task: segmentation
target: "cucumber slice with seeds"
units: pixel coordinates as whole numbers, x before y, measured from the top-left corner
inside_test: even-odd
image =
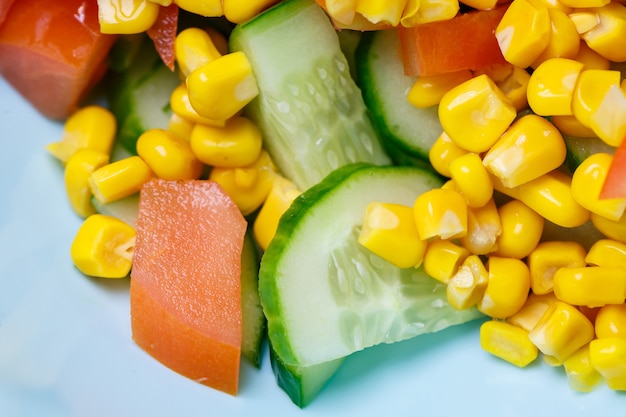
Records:
[[[382,148],[369,118],[360,91],[350,75],[348,62],[341,50],[337,34],[325,12],[313,0],[288,0],[280,3],[253,19],[236,27],[228,40],[231,50],[244,52],[249,59],[260,93],[245,109],[248,116],[257,122],[264,135],[264,145],[281,172],[303,191],[314,185],[336,168],[352,162],[369,162],[375,164],[389,164],[390,160]]]

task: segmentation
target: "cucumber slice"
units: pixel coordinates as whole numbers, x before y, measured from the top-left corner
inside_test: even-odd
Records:
[[[384,142],[390,142],[390,146],[403,151],[414,157],[428,160],[428,153],[432,145],[443,130],[439,121],[437,106],[424,109],[417,108],[408,102],[405,97],[417,78],[404,75],[404,69],[400,55],[400,42],[397,30],[385,30],[364,33],[356,51],[357,78],[366,104],[369,109],[373,122]]]
[[[337,371],[345,359],[341,358],[315,365],[307,366],[288,365],[278,356],[270,344],[270,360],[272,367],[278,386],[289,396],[293,403],[302,408],[309,404],[319,393],[326,384]]]
[[[416,197],[426,190],[441,186],[442,182],[432,171],[406,166],[377,166],[360,163],[339,168],[320,183],[296,198],[281,219],[275,236],[264,253],[259,274],[259,284],[262,304],[267,318],[269,339],[281,360],[288,365],[309,366],[331,361],[376,344],[395,342],[469,321],[482,316],[474,308],[458,312],[446,303],[445,286],[427,275],[422,268],[400,269],[370,252],[357,241],[366,205],[374,200],[412,205]]]
[[[132,62],[126,71],[112,74],[108,96],[110,107],[118,122],[118,135],[117,140],[130,154],[136,154],[136,140],[146,130],[152,128],[167,128],[171,116],[170,99],[171,93],[181,82],[179,76],[167,68],[158,55],[151,40],[145,36]]]
[[[241,274],[242,318],[242,344],[241,348],[243,357],[247,359],[251,364],[258,368],[261,366],[261,349],[264,338],[266,327],[266,320],[261,305],[258,289],[258,276],[260,257],[249,229],[245,236],[242,251]]]
[[[578,166],[589,156],[596,153],[607,153],[614,154],[616,148],[607,144],[597,137],[586,138],[574,137],[566,135],[562,135],[566,145],[566,166],[572,174]]]
[[[139,202],[139,192],[130,196],[104,204],[99,202],[96,198],[92,197],[91,201],[97,213],[113,216],[134,227],[138,216]]]
[[[244,52],[250,61],[260,93],[246,108],[246,114],[258,124],[264,134],[264,145],[281,172],[303,191],[314,185],[336,168],[352,162],[370,162],[376,164],[389,164],[390,160],[382,148],[369,118],[360,91],[349,73],[349,65],[340,48],[337,34],[324,11],[312,0],[288,0],[280,3],[247,22],[236,26],[229,39],[230,50]]]

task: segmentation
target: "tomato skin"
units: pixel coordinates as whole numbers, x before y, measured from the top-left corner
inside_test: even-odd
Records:
[[[401,43],[405,74],[411,76],[425,76],[467,70],[475,70],[494,65],[506,63],[493,32],[509,5],[504,5],[491,10],[480,10],[459,14],[453,19],[427,23],[408,28],[398,27]]]
[[[626,139],[624,139],[616,150],[610,167],[607,173],[603,187],[600,194],[600,198],[604,199],[613,198],[626,198]]]
[[[102,35],[99,30],[97,0],[69,0],[59,1],[37,0],[18,0],[12,5],[0,30],[0,74],[26,99],[43,115],[52,119],[64,119],[74,111],[91,87],[103,76],[106,69],[105,59],[115,39],[114,35]]]
[[[174,71],[175,59],[174,43],[177,31],[179,12],[179,8],[174,2],[169,6],[160,8],[159,14],[157,20],[147,32],[148,35],[152,40],[158,53],[162,60],[169,69]]]
[[[0,26],[1,26],[5,19],[9,11],[9,10],[15,1],[16,0],[0,0]]]

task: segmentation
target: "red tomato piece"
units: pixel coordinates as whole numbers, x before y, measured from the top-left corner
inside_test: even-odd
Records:
[[[156,49],[165,65],[171,70],[174,71],[175,54],[174,45],[177,32],[179,7],[173,3],[169,6],[160,8],[159,14],[157,20],[147,32],[148,36],[152,39]]]
[[[0,0],[0,26],[1,26],[5,19],[8,12],[15,0]]]
[[[621,144],[616,150],[610,167],[607,173],[604,184],[599,197],[602,199],[615,198],[626,198],[626,140],[622,140]]]

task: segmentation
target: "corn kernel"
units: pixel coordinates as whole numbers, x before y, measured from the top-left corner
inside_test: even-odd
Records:
[[[621,242],[611,239],[600,239],[592,244],[585,258],[586,264],[601,266],[622,266],[626,265],[626,243]]]
[[[481,10],[491,10],[495,8],[499,3],[499,1],[497,0],[463,0],[459,2],[463,4],[464,4],[474,9]]]
[[[170,99],[170,105],[173,113],[194,124],[202,124],[211,126],[224,127],[226,123],[225,119],[221,120],[210,119],[202,116],[192,107],[189,97],[187,87],[185,83],[182,83],[173,90]]]
[[[581,226],[589,220],[590,212],[579,204],[573,197],[571,187],[571,176],[556,170],[517,187],[511,188],[504,187],[495,177],[492,178],[495,189],[510,197],[517,198],[546,219],[559,226],[568,228]]]
[[[172,4],[173,0],[147,0],[153,2],[162,6],[164,6],[166,7]]]
[[[595,132],[589,127],[583,125],[572,115],[553,115],[551,118],[552,123],[558,128],[560,132],[564,135],[581,138],[591,138],[596,136]]]
[[[451,175],[449,168],[450,162],[458,157],[459,157],[468,153],[466,150],[461,148],[455,144],[445,132],[442,132],[434,142],[429,151],[429,160],[434,169],[440,174],[446,177],[450,177]]]
[[[131,195],[139,191],[144,183],[152,177],[152,172],[149,166],[138,156],[131,156],[105,165],[95,170],[91,175],[89,179],[89,185],[94,196],[100,203],[105,204]]]
[[[546,47],[532,64],[531,66],[535,68],[542,63],[551,58],[566,58],[575,59],[578,54],[580,43],[580,38],[575,25],[565,12],[554,8],[548,8],[548,12],[551,24],[551,32],[549,36],[549,42]]]
[[[475,153],[468,153],[451,161],[449,167],[451,177],[456,184],[457,188],[461,193],[470,207],[482,207],[492,198],[493,188],[491,180],[479,155]]]
[[[544,218],[519,200],[514,199],[500,206],[498,210],[502,227],[502,231],[497,241],[497,248],[494,255],[521,259],[529,255],[539,242],[543,231],[544,222]]]
[[[566,147],[562,136],[556,127],[544,118],[533,114],[529,114],[516,120],[511,126],[489,150],[483,158],[483,162],[487,170],[498,178],[505,187],[515,187],[528,182],[556,169],[565,161],[566,153]]]
[[[85,218],[96,212],[91,201],[92,194],[89,185],[89,177],[94,171],[109,162],[109,155],[99,151],[87,148],[82,148],[73,153],[67,161],[64,171],[64,179],[66,194],[73,210],[81,217]]]
[[[585,69],[593,69],[606,70],[610,69],[611,63],[609,60],[590,48],[584,40],[580,41],[579,51],[575,59],[577,61],[583,63]]]
[[[547,6],[548,10],[553,9],[559,10],[565,13],[569,14],[572,10],[572,8],[563,4],[560,0],[540,0]]]
[[[168,180],[174,180],[195,179],[199,178],[203,171],[204,166],[195,156],[190,148],[189,143],[173,135],[166,130],[154,128],[147,130],[140,135],[136,144],[137,153],[146,163],[157,177]]]
[[[543,354],[553,356],[557,361],[562,362],[572,354],[595,338],[593,325],[586,316],[574,307],[564,302],[556,300],[549,308],[533,329],[529,333],[529,338],[538,348]]]
[[[516,109],[504,94],[486,74],[481,74],[451,89],[442,97],[438,110],[439,119],[444,130],[455,144],[465,150],[478,153],[485,151],[490,148],[513,121],[517,114]]]
[[[590,127],[597,136],[609,146],[618,147],[626,135],[626,125],[624,121],[626,118],[626,94],[623,89],[614,85],[611,85],[599,103],[597,109],[590,114],[588,122]]]
[[[265,250],[274,236],[281,216],[289,207],[293,201],[302,192],[290,180],[280,175],[276,175],[269,192],[253,223],[253,233],[256,241],[263,250]]]
[[[620,75],[619,71],[611,70],[595,70],[584,70],[579,73],[572,101],[572,111],[574,116],[585,126],[590,127],[590,119],[593,113],[597,111],[606,94],[611,86],[615,86],[619,88],[620,82]]]
[[[620,304],[608,304],[599,308],[595,320],[595,332],[597,338],[617,337],[626,339],[626,303]]]
[[[472,78],[472,72],[468,70],[463,70],[454,72],[435,75],[418,77],[410,89],[407,94],[407,100],[413,105],[418,108],[426,108],[437,105],[446,92],[452,88]]]
[[[443,240],[437,239],[430,242],[427,246],[422,266],[425,272],[431,277],[443,283],[447,284],[457,271],[461,265],[470,254],[468,250],[456,244],[449,240]]]
[[[231,168],[249,165],[257,159],[261,151],[262,145],[262,133],[255,123],[248,118],[241,116],[237,116],[227,120],[225,127],[216,127],[198,124],[192,129],[190,140],[191,149],[198,159],[208,165]]]
[[[546,241],[538,244],[536,248],[529,254],[527,261],[529,267],[531,278],[531,287],[534,294],[546,294],[553,291],[553,281],[554,275],[559,268],[564,267],[584,267],[586,264],[585,260],[586,252],[583,246],[577,242],[571,241]]]
[[[153,25],[158,16],[160,8],[159,4],[146,0],[98,0],[98,16],[100,31],[105,34],[133,34],[145,32]]]
[[[626,6],[617,2],[608,2],[603,7],[595,7],[587,9],[590,13],[594,13],[597,17],[598,24],[588,30],[583,32],[580,36],[590,48],[611,61],[618,62],[626,61]]]
[[[588,266],[586,267],[562,267],[555,272],[553,281],[554,287],[554,292],[557,298],[570,304],[575,305],[594,307],[602,306],[608,304],[620,304],[624,302],[626,298],[626,268],[618,266],[617,267],[601,266]]]
[[[439,237],[443,239],[456,238],[465,236],[467,232],[467,206],[463,197],[459,192],[449,189],[444,189],[440,188],[427,191],[416,198],[414,205],[414,211],[415,221],[419,235],[422,240],[426,240],[435,237]]]
[[[495,35],[503,55],[508,62],[522,68],[529,67],[539,56],[548,45],[550,38],[551,26],[549,13],[545,4],[537,0],[513,0],[495,30]]]
[[[530,275],[527,265],[519,259],[491,256],[488,261],[487,265],[488,275],[488,282],[482,298],[479,301],[477,306],[479,311],[494,318],[504,319],[518,312],[526,302],[530,288]]]
[[[460,7],[458,0],[420,0],[416,16],[412,19],[416,20],[420,24],[431,22],[451,19],[458,14]],[[362,0],[360,2],[368,2]]]
[[[259,91],[249,62],[244,53],[239,51],[230,53],[208,63],[193,71],[186,79],[190,104],[200,116],[214,120],[226,120],[238,113],[245,105],[258,95]]]
[[[523,306],[514,314],[507,318],[506,322],[521,328],[529,332],[534,328],[553,303],[557,301],[557,300],[553,292],[539,295],[531,292]]]
[[[579,392],[591,392],[596,385],[602,380],[602,377],[595,368],[591,362],[589,344],[586,344],[563,361],[564,368],[570,388]]]
[[[609,168],[613,160],[613,156],[607,153],[595,153],[586,158],[576,169],[572,176],[571,187],[573,197],[580,205],[593,212],[614,221],[620,219],[626,210],[626,198],[603,199],[599,197]]]
[[[85,219],[78,231],[71,245],[71,257],[75,265],[83,274],[96,277],[109,278],[122,278],[128,276],[131,268],[135,239],[135,231],[133,227],[114,217],[100,214],[93,214]]]
[[[167,130],[179,139],[189,142],[191,131],[195,124],[188,120],[183,118],[179,115],[175,113],[172,113],[168,122]]]
[[[469,255],[463,262],[454,275],[449,279],[446,289],[446,295],[448,303],[454,308],[458,310],[466,309],[474,306],[480,301],[487,286],[488,280],[488,272],[480,258],[476,255]]]
[[[562,58],[551,58],[541,63],[535,70],[530,77],[528,88],[528,102],[531,109],[537,114],[541,116],[557,115],[562,116],[572,115],[572,102],[577,80],[583,68],[583,64],[572,59]]]
[[[480,328],[480,342],[482,349],[502,359],[519,367],[524,367],[533,362],[538,357],[538,350],[528,337],[528,332],[521,328],[512,325],[502,321],[492,320],[483,323]]]
[[[66,121],[63,127],[62,138],[58,141],[47,145],[46,149],[64,164],[65,164],[71,155],[79,149],[86,148],[95,150],[106,154],[110,154],[116,134],[117,124],[115,117],[109,110],[103,107],[92,105],[80,109],[73,113]]]
[[[528,107],[527,94],[528,83],[530,79],[530,74],[524,69],[507,63],[498,65],[491,66],[475,71],[474,75],[479,75],[483,73],[490,77],[518,112],[522,111]]]
[[[626,339],[613,337],[614,338],[603,338],[593,340],[590,344],[590,355],[591,363],[602,376],[610,389],[622,391],[626,391]]]
[[[462,245],[472,253],[479,255],[484,255],[497,250],[497,240],[501,233],[502,228],[497,207],[492,197],[483,207],[468,207],[468,215],[467,234],[460,239]]]
[[[280,0],[248,0],[244,2],[237,0],[223,0],[223,8],[226,19],[234,23],[241,23],[252,18],[264,10],[277,3]]]
[[[563,4],[574,9],[579,8],[592,8],[601,7],[609,3],[611,0],[558,0]]]
[[[357,241],[369,250],[400,268],[416,267],[421,264],[425,253],[427,242],[419,238],[413,215],[413,211],[411,207],[398,204],[373,202],[366,207],[364,221]]]
[[[210,171],[209,179],[218,182],[226,192],[233,200],[244,216],[250,214],[262,205],[269,193],[276,175],[276,168],[268,153],[263,149],[255,162],[247,166],[235,168],[229,168],[215,167]]]
[[[218,17],[223,16],[224,12],[222,2],[223,4],[223,0],[205,0],[201,1],[195,0],[174,0],[174,2],[182,9],[189,12],[206,17]]]
[[[175,39],[174,48],[176,60],[183,76],[187,77],[190,73],[206,64],[217,59],[222,55],[217,49],[211,37],[208,32],[202,29],[194,27],[190,27],[179,32]]]
[[[607,238],[615,240],[619,242],[626,243],[626,211],[617,221],[610,220],[603,216],[591,212],[590,220],[594,227]]]

